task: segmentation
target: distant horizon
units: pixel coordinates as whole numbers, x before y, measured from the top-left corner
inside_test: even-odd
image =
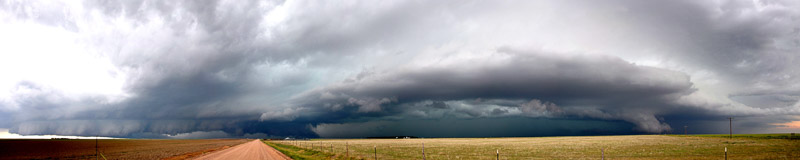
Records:
[[[79,139],[119,139],[121,138],[109,137],[98,137],[78,136],[57,135],[21,135],[17,134],[9,133],[7,129],[0,128],[0,139],[49,139],[58,138]]]
[[[3,135],[0,135],[0,140],[4,139],[8,140],[19,139],[51,139],[58,138],[82,140],[89,140],[96,139],[96,137],[79,136],[73,136],[51,135],[21,135],[18,137],[3,137]],[[518,137],[416,137],[410,139],[421,139],[430,138],[434,139],[441,138],[525,138],[548,137],[574,137],[597,136],[625,136],[648,135],[685,135],[683,134],[629,134],[627,135],[584,135],[562,136],[540,136]],[[387,138],[364,137],[336,138],[338,137],[318,137],[314,138],[310,138],[290,139],[291,140],[314,139],[405,139],[401,137],[397,138],[393,138],[385,137]],[[168,138],[135,138],[113,137],[97,137],[99,139],[169,139],[180,140],[182,139]],[[186,138],[189,139],[284,139],[282,138],[240,138],[233,137],[229,138]],[[752,134],[745,133],[741,134],[733,134],[734,136],[739,135],[759,135],[782,134],[792,134],[790,133],[764,133]],[[727,134],[687,134],[690,135],[718,135],[722,136]]]
[[[5,129],[0,128],[0,139],[51,139],[55,138],[78,139],[151,139],[254,139],[282,139],[286,138],[301,139],[395,139],[390,137],[398,137],[397,139],[404,139],[404,137],[413,137],[413,139],[422,138],[513,138],[536,137],[562,137],[585,136],[616,136],[639,135],[685,135],[683,134],[674,133],[652,134],[629,134],[607,135],[573,135],[561,136],[557,135],[543,136],[520,136],[498,137],[422,137],[406,135],[408,136],[393,136],[371,137],[300,137],[300,138],[288,136],[289,137],[266,137],[262,138],[252,137],[248,138],[238,137],[229,137],[207,138],[138,138],[116,137],[105,137],[83,136],[55,135],[21,135],[10,133]],[[787,132],[785,133],[736,133],[732,135],[741,135],[756,134],[760,135],[765,134],[790,134],[796,132]],[[687,134],[690,135],[729,135],[727,134],[703,133],[697,134]],[[800,134],[796,135],[800,137]]]

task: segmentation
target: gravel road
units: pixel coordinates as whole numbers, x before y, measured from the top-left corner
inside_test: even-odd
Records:
[[[197,158],[195,159],[202,160],[229,160],[233,159],[242,160],[290,160],[290,158],[271,147],[270,147],[263,143],[259,140],[256,140],[239,145],[223,150],[215,152]]]

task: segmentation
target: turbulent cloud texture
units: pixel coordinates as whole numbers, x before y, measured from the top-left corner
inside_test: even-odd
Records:
[[[653,114],[671,109],[676,98],[693,93],[687,74],[650,67],[638,66],[614,57],[580,55],[568,56],[556,56],[552,53],[521,53],[504,49],[491,57],[468,60],[462,63],[437,66],[413,67],[399,67],[403,70],[384,73],[363,74],[355,79],[348,79],[343,82],[306,93],[297,100],[301,106],[319,106],[334,111],[350,106],[356,107],[355,112],[348,110],[343,111],[348,113],[379,112],[397,112],[420,111],[413,109],[390,109],[394,104],[415,103],[428,100],[449,101],[480,99],[527,100],[531,102],[517,104],[502,108],[518,110],[529,115],[561,114],[606,119],[622,119],[637,124],[637,129],[649,132],[658,132],[671,129],[668,125],[660,123]],[[569,112],[565,113],[553,103],[560,104]],[[590,114],[587,110],[595,111]]]
[[[660,133],[689,125],[697,133],[720,133],[726,117],[736,117],[736,131],[749,133],[794,131],[800,112],[800,55],[800,2],[776,0],[738,1],[417,1],[148,1],[10,1],[0,2],[0,103],[0,127],[20,134],[94,135],[121,137],[177,138],[230,137],[311,137],[408,136],[453,137],[575,135]]]

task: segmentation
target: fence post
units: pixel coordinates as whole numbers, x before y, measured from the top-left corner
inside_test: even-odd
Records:
[[[422,143],[422,150],[423,160],[426,160],[425,150],[424,143]]]
[[[500,149],[496,150],[496,160],[499,160],[499,150]]]
[[[349,157],[349,153],[348,142],[346,142],[346,158],[349,159],[351,159]]]
[[[375,160],[378,160],[377,155],[377,148],[378,147],[374,146],[374,156]]]
[[[601,148],[601,160],[604,160],[604,150],[605,149]]]
[[[727,147],[725,147],[725,160],[727,160]]]

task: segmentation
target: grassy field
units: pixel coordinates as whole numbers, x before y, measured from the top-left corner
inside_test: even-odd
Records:
[[[306,149],[291,145],[278,143],[272,143],[272,141],[264,140],[263,142],[268,145],[283,153],[291,158],[295,160],[302,160],[325,159],[348,159],[343,155],[337,155],[332,152],[325,152],[317,150]]]
[[[196,140],[153,140],[131,139],[107,139],[103,140],[99,140],[99,151],[108,159],[163,159],[167,158],[178,159],[188,158],[199,155],[203,153],[221,149],[246,142],[251,140],[241,139],[218,139]],[[0,159],[95,159],[95,140],[20,140],[0,139]]]
[[[495,159],[499,150],[499,159],[599,159],[603,148],[606,158],[611,159],[720,159],[724,158],[724,149],[728,147],[728,156],[732,159],[800,159],[800,140],[791,140],[783,138],[765,138],[782,136],[774,135],[740,135],[730,139],[721,135],[700,135],[696,136],[664,135],[601,136],[557,137],[505,138],[460,138],[406,139],[316,139],[308,141],[266,141],[280,150],[288,155],[306,155],[297,159],[326,159],[333,154],[338,159],[345,159],[345,153],[353,159],[374,159],[377,148],[377,159],[422,159],[422,146],[424,142],[426,159]],[[349,148],[346,153],[345,147]]]
[[[800,139],[800,134],[790,135],[792,134],[735,134],[733,135],[732,136],[734,138],[748,138],[767,139]],[[727,138],[732,137],[728,134],[710,134],[706,135],[694,135],[692,136],[707,137],[712,137]]]

